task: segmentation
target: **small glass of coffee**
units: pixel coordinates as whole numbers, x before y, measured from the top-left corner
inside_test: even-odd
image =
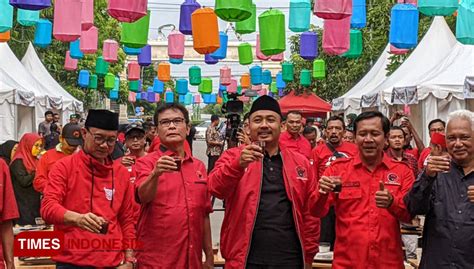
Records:
[[[176,171],[180,171],[181,170],[182,160],[179,156],[173,156],[174,162],[175,160],[176,166],[177,166]]]
[[[340,193],[342,190],[342,186],[341,177],[339,176],[332,176],[328,177],[332,180],[333,184],[335,184],[335,187],[333,191],[335,193]]]

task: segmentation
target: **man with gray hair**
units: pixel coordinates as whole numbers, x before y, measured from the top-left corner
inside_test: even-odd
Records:
[[[405,198],[408,210],[414,215],[426,215],[423,239],[423,253],[419,269],[435,268],[439,269],[450,268],[474,268],[474,256],[472,252],[474,246],[474,113],[466,110],[459,110],[449,114],[446,132],[446,141],[450,159],[443,156],[429,156],[425,170],[420,174],[411,191]]]

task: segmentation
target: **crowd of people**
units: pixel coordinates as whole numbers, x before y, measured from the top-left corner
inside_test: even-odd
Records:
[[[213,115],[206,136],[208,166],[194,156],[192,150],[193,130],[186,108],[178,104],[162,104],[157,108],[153,120],[120,126],[117,114],[106,110],[89,110],[85,121],[80,122],[80,115],[72,115],[68,124],[60,127],[58,116],[48,111],[37,132],[24,134],[18,142],[8,141],[0,146],[0,195],[1,235],[5,268],[13,268],[13,225],[34,225],[42,219],[64,234],[65,249],[53,258],[57,268],[213,268],[214,258],[211,230],[212,196],[225,201],[225,212],[220,235],[220,250],[225,261],[225,268],[271,269],[310,268],[321,241],[329,243],[334,252],[333,269],[351,268],[404,268],[404,259],[415,253],[417,238],[402,235],[400,227],[421,216],[425,217],[420,268],[474,268],[474,113],[466,110],[453,111],[446,122],[436,118],[429,123],[430,144],[426,147],[407,116],[398,111],[388,118],[378,111],[364,112],[359,115],[331,116],[324,123],[305,118],[299,111],[291,111],[284,118],[277,101],[267,95],[255,100],[237,132],[238,147],[228,148],[219,130],[219,116]],[[100,245],[78,244],[95,241]]]

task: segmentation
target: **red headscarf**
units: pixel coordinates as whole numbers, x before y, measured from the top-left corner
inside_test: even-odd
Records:
[[[36,133],[27,133],[22,136],[22,137],[19,143],[16,153],[13,158],[12,162],[18,159],[22,160],[25,167],[28,172],[31,173],[36,170],[36,168],[38,160],[35,156],[32,155],[32,149],[36,141],[37,141],[42,138]]]

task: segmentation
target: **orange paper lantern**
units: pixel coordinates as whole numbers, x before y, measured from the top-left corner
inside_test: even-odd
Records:
[[[158,72],[157,70],[158,76],[158,80],[163,81],[161,82],[166,82],[170,81],[170,64],[166,62],[161,62],[158,66]]]
[[[0,33],[0,42],[7,42],[9,41],[11,37],[10,35],[10,31],[5,31],[7,32]]]
[[[201,54],[208,54],[213,52],[217,50],[220,46],[218,23],[217,17],[213,9],[209,8],[201,8],[192,13],[192,22],[193,44],[195,51]]]
[[[242,88],[246,89],[250,88],[250,75],[247,73],[246,73],[242,75],[240,80],[241,86]]]

